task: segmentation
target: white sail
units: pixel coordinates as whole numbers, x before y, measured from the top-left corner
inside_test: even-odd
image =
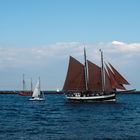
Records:
[[[32,97],[39,97],[40,95],[40,80],[38,80],[38,81],[33,92]]]
[[[42,92],[42,98],[41,96],[41,92],[40,81],[40,77],[36,85],[32,95],[32,98],[28,100],[34,101],[35,100],[41,101],[45,100],[44,94]]]

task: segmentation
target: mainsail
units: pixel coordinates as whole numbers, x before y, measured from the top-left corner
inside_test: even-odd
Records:
[[[90,90],[97,91],[101,91],[102,89],[101,74],[101,68],[100,67],[93,63],[88,60],[87,62],[88,64],[88,81],[89,79],[88,84],[88,89]]]
[[[40,95],[40,81],[39,79],[35,87],[32,97],[39,97]]]

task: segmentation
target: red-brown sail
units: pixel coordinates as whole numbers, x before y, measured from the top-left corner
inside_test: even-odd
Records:
[[[108,67],[106,63],[106,66],[109,76],[112,88],[113,89],[119,89],[126,90],[124,86],[116,81],[116,80],[113,73],[109,67]]]
[[[82,64],[74,58],[71,56],[70,55],[69,65],[66,79],[64,85],[63,90],[85,90],[85,82],[84,69],[84,65]]]
[[[88,61],[88,89],[90,90],[97,91],[101,91],[102,89],[101,74],[101,68],[100,67],[93,63],[88,60],[87,63]]]
[[[113,89],[112,88],[110,79],[108,73],[107,73],[106,69],[104,69],[105,73],[105,91],[112,91]]]
[[[116,80],[119,84],[125,84],[129,85],[128,81],[113,67],[109,62],[109,64],[114,74],[114,76]]]

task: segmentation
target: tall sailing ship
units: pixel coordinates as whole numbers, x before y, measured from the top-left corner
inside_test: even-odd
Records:
[[[93,63],[86,58],[86,52],[84,48],[84,64],[81,63],[77,60],[71,56],[70,56],[68,69],[67,74],[64,85],[63,90],[67,99],[71,101],[115,101],[116,99],[116,93],[117,89],[123,90],[127,90],[126,89],[124,86],[124,84],[129,84],[127,80],[109,63],[107,64],[103,62],[103,53],[100,49],[101,57],[101,67]]]
[[[26,90],[26,86],[24,77],[24,73],[23,75],[23,82],[22,80],[23,84],[23,90],[20,91],[18,95],[23,96],[32,96],[33,92],[32,87],[33,87],[32,82],[32,77],[31,80],[31,90]]]

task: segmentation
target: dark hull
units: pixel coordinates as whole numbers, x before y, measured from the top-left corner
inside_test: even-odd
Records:
[[[73,102],[102,102],[111,101],[115,101],[116,100],[116,96],[113,92],[112,94],[106,95],[100,95],[92,96],[88,97],[90,96],[86,97],[75,96],[71,97],[66,95],[67,100]]]

